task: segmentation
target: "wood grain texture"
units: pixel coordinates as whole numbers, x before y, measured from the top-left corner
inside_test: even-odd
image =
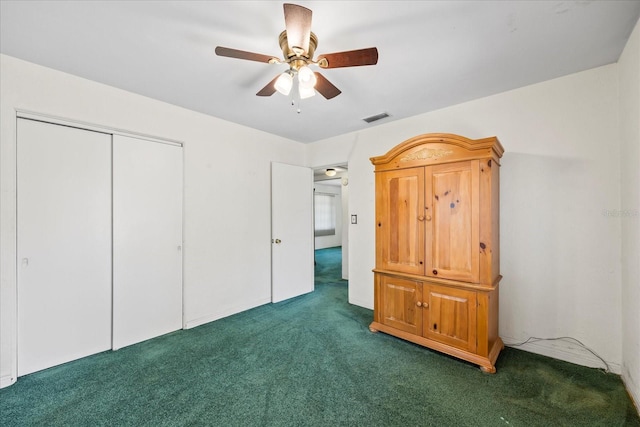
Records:
[[[424,230],[425,226],[424,213],[424,169],[415,169],[387,172],[376,175],[377,195],[378,207],[376,211],[376,232],[377,238],[380,243],[376,245],[378,252],[379,268],[414,274],[424,275]]]
[[[474,352],[476,348],[476,316],[477,292],[467,290],[428,284],[424,291],[423,299],[428,302],[428,307],[423,310],[423,336],[465,350]]]
[[[215,51],[216,55],[220,56],[253,61],[267,63],[274,58],[273,56],[260,54],[226,47],[216,46]]]
[[[322,68],[335,68],[373,65],[377,64],[378,58],[378,52],[376,47],[369,48],[325,54],[323,54],[318,56],[317,60]],[[326,66],[321,62],[323,59],[326,60]]]
[[[499,160],[504,150],[495,137],[475,140],[449,134],[427,134],[410,139],[392,149],[385,155],[372,158],[376,175],[376,263],[374,289],[374,321],[370,328],[399,337],[477,364],[486,372],[494,373],[496,360],[504,345],[498,335],[498,285],[501,279],[499,268]]]
[[[421,334],[422,328],[422,314],[420,308],[415,304],[422,299],[421,290],[421,283],[409,280],[390,277],[383,275],[380,279],[380,321],[385,325],[417,335]]]
[[[327,99],[331,99],[341,94],[341,91],[328,80],[319,72],[315,72],[316,79],[316,83],[315,88],[323,97]]]
[[[479,279],[479,222],[478,161],[468,161],[427,167],[430,185],[429,191],[432,209],[431,234],[432,256],[427,259],[426,275],[435,276],[450,279],[476,283]]]
[[[312,16],[312,12],[310,9],[294,4],[289,4],[287,3],[283,5],[286,31],[289,46],[292,50],[296,48],[302,49],[303,53],[307,53],[309,49],[309,43],[311,30]]]
[[[264,87],[258,92],[255,94],[258,96],[270,96],[274,94],[276,92],[275,85],[276,80],[278,79],[280,75],[277,75]]]

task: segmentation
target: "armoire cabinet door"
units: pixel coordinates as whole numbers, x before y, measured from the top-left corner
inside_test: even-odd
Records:
[[[422,299],[421,294],[421,286],[420,282],[383,275],[379,275],[379,289],[380,299],[379,303],[380,315],[380,322],[388,326],[416,335],[421,335],[421,330],[422,314],[419,308],[416,304]]]
[[[429,284],[425,284],[423,290],[423,333],[424,337],[460,348],[472,352],[476,350],[476,320],[477,296],[475,291]]]
[[[427,211],[432,213],[427,217],[429,226],[426,236],[426,275],[442,278],[474,283],[479,282],[479,169],[478,160],[425,167]]]
[[[395,170],[376,174],[376,229],[377,251],[376,255],[377,267],[382,269],[414,274],[424,274],[424,242],[425,230],[424,177],[424,168],[411,168],[413,169]]]

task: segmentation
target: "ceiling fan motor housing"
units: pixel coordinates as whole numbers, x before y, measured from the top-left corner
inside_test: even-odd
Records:
[[[312,32],[310,32],[309,47],[307,52],[302,51],[301,49],[297,52],[298,49],[289,47],[287,35],[287,31],[285,30],[279,35],[279,44],[283,53],[283,57],[291,61],[293,69],[296,69],[312,60],[314,54],[318,44],[318,37]],[[303,64],[298,64],[297,68],[293,66],[297,59]]]

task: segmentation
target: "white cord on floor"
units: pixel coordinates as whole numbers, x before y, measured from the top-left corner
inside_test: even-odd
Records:
[[[562,337],[548,338],[530,337],[523,342],[519,343],[505,343],[505,345],[513,347],[521,346],[525,344],[530,343],[541,341],[566,340],[570,340],[578,344],[597,358],[606,366],[604,373],[610,373],[610,368],[607,362],[600,356],[594,351],[585,345],[580,341],[572,337]]]

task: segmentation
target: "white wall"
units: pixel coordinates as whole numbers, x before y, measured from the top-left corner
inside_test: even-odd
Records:
[[[304,145],[245,127],[29,63],[0,54],[0,193],[0,386],[5,386],[15,381],[16,260],[15,256],[16,190],[15,178],[16,150],[16,108],[122,130],[184,142],[185,173],[184,256],[184,312],[186,326],[193,326],[260,305],[270,300],[270,162],[275,161],[293,164],[305,164],[307,150]]]
[[[349,250],[349,246],[348,235],[350,223],[349,204],[349,196],[348,177],[344,177],[341,191],[342,209],[342,225],[343,223],[342,232],[342,279],[349,280],[349,260],[348,256]]]
[[[358,215],[358,225],[350,226],[349,299],[351,303],[369,308],[373,306],[373,269],[375,261],[374,199],[374,173],[369,158],[383,154],[402,141],[419,134],[437,132],[455,133],[471,138],[497,136],[505,148],[501,173],[501,251],[502,276],[500,302],[500,334],[507,343],[517,343],[533,336],[546,338],[568,336],[578,339],[598,353],[618,372],[621,364],[620,219],[602,214],[620,207],[620,153],[618,120],[617,67],[613,64],[387,124],[382,123],[365,131],[340,136],[312,144],[310,154],[314,164],[326,164],[348,160],[350,193],[349,212]],[[586,365],[602,366],[600,361],[578,346],[556,341],[528,345],[521,348]]]
[[[623,359],[622,376],[636,404],[640,409],[640,22],[639,20],[619,60],[621,149],[621,195],[620,216],[622,231],[622,344]]]
[[[322,184],[318,182],[314,183],[315,193],[334,194],[336,213],[336,226],[334,235],[326,236],[319,236],[315,237],[315,249],[321,249],[340,246],[342,245],[343,213],[341,190],[341,186]]]

